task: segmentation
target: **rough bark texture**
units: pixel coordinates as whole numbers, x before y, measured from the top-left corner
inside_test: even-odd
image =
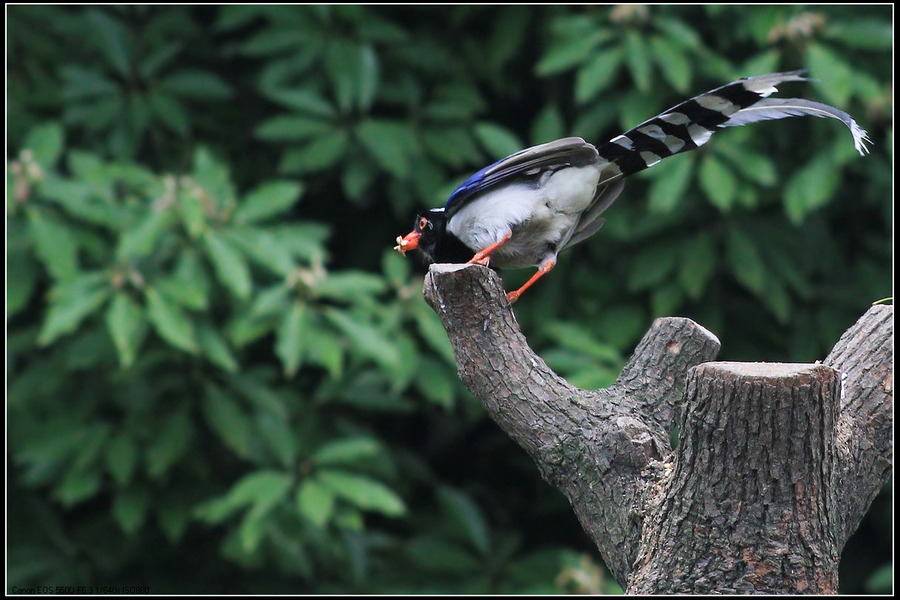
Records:
[[[835,593],[838,557],[892,467],[892,306],[873,307],[841,340],[823,365],[710,363],[720,348],[715,336],[687,318],[657,319],[612,387],[595,391],[578,390],[554,373],[527,345],[505,296],[501,281],[491,270],[475,265],[432,265],[425,282],[425,297],[444,323],[454,349],[460,377],[502,429],[531,455],[544,478],[565,493],[584,529],[596,543],[609,569],[629,593],[767,592]],[[681,442],[674,452],[669,447],[669,430],[674,421],[681,425]]]
[[[825,365],[706,363],[690,371],[681,426],[683,434],[671,474],[665,483],[661,501],[644,529],[640,554],[631,577],[629,592],[641,593],[837,593],[838,553],[829,511],[834,504],[835,442],[834,428],[841,376]]]

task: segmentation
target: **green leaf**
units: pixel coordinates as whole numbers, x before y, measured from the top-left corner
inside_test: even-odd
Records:
[[[435,537],[422,536],[408,543],[406,547],[410,559],[428,572],[435,571],[439,573],[454,574],[461,577],[466,573],[477,572],[481,563],[466,549],[457,544]]]
[[[297,266],[291,254],[292,249],[286,241],[278,236],[270,227],[263,228],[255,227],[235,227],[222,231],[223,238],[231,243],[233,247],[238,248],[257,264],[282,277],[289,278],[293,277]]]
[[[307,222],[297,222],[289,224],[282,224],[268,229],[274,236],[278,244],[288,250],[292,255],[307,261],[313,262],[321,259],[325,256],[324,241],[329,236],[329,228],[323,224]]]
[[[147,307],[147,317],[159,335],[172,346],[193,354],[199,353],[199,348],[197,343],[193,321],[175,304],[171,302],[163,296],[152,286],[146,286],[144,290]]]
[[[291,295],[291,289],[284,282],[259,291],[249,311],[250,316],[257,317],[280,315],[287,311],[288,305]]]
[[[626,34],[625,39],[625,60],[635,84],[635,85],[640,92],[645,94],[650,93],[652,82],[652,64],[650,54],[648,50],[648,45],[643,37],[639,34],[637,30],[629,29]]]
[[[339,497],[346,500],[360,509],[378,512],[390,517],[397,517],[405,514],[406,508],[400,497],[394,492],[382,483],[365,476],[353,474],[342,471],[327,469],[323,469],[316,473],[316,478],[319,483]]]
[[[601,92],[608,89],[614,81],[621,66],[625,53],[623,47],[614,47],[598,52],[585,64],[578,70],[575,87],[575,97],[578,104],[583,104],[593,99]]]
[[[346,197],[352,202],[357,203],[365,199],[366,192],[371,189],[374,184],[379,171],[376,167],[367,160],[360,157],[359,159],[351,160],[347,163],[341,175],[341,180],[342,188]]]
[[[131,78],[131,56],[129,44],[129,35],[125,28],[119,21],[100,9],[92,9],[86,14],[92,34],[89,38],[92,43],[96,45],[105,57],[109,65],[113,67],[117,74],[127,80]]]
[[[488,122],[480,122],[475,125],[474,130],[476,138],[492,157],[499,159],[517,152],[523,148],[523,144],[514,133],[503,127],[494,123]]]
[[[71,281],[78,274],[78,262],[77,247],[70,228],[44,210],[29,206],[26,210],[29,226],[29,233],[34,244],[35,253],[52,277],[59,282]]]
[[[288,151],[283,156],[278,169],[282,173],[307,173],[322,170],[336,165],[344,154],[347,146],[348,137],[346,132],[342,130],[335,130],[318,137],[301,149]]]
[[[784,196],[784,202],[786,214],[792,223],[797,224],[802,223],[807,215],[826,205],[833,196],[840,181],[840,174],[830,157],[826,155],[820,155],[793,174],[785,187]]]
[[[105,461],[107,470],[119,487],[125,487],[131,482],[139,456],[138,447],[132,435],[127,431],[123,430],[114,436],[106,446]]]
[[[258,517],[269,511],[285,497],[293,484],[293,478],[287,473],[271,470],[262,470],[246,475],[234,484],[226,495],[203,504],[196,511],[196,515],[202,520],[211,524],[220,523],[237,511],[248,506],[252,506],[252,512]]]
[[[253,432],[249,415],[241,408],[236,400],[226,391],[217,386],[210,384],[205,387],[202,405],[203,416],[206,422],[217,435],[224,445],[242,459],[248,459],[250,455],[250,449],[253,437]]]
[[[763,74],[777,72],[781,59],[781,50],[773,49],[761,53],[746,60],[739,72],[751,76]]]
[[[395,373],[402,370],[400,354],[394,343],[381,332],[371,325],[360,320],[349,314],[336,310],[329,310],[324,315],[348,338],[352,345],[354,350],[371,359],[392,373]]]
[[[708,233],[701,232],[686,240],[681,247],[679,266],[679,281],[682,287],[692,300],[698,300],[701,296],[718,263],[718,255],[714,240]]]
[[[357,43],[336,37],[330,40],[324,50],[324,65],[326,75],[331,83],[341,112],[346,114],[354,107],[367,108],[371,104],[378,80],[378,63],[377,56],[370,45]]]
[[[650,49],[653,55],[654,61],[662,76],[673,88],[682,93],[687,93],[690,87],[692,73],[691,64],[676,42],[667,37],[655,35],[650,37]]]
[[[191,445],[194,435],[193,424],[186,408],[172,413],[164,420],[162,425],[152,438],[152,442],[145,452],[146,467],[148,476],[152,479],[158,479],[165,475],[187,452]]]
[[[774,161],[766,155],[754,153],[745,146],[739,143],[730,143],[727,138],[716,146],[716,152],[726,158],[734,166],[736,170],[749,180],[763,186],[773,186],[777,181],[777,171]]]
[[[146,331],[146,319],[142,307],[136,302],[125,291],[117,291],[106,313],[106,324],[119,356],[121,366],[127,369],[134,361]]]
[[[683,301],[684,295],[681,287],[678,283],[674,282],[668,282],[653,289],[651,296],[651,308],[652,316],[666,316],[671,315],[676,311]]]
[[[727,246],[727,257],[736,280],[757,295],[762,295],[766,288],[767,272],[759,251],[751,237],[736,225],[732,225],[729,229],[726,240]]]
[[[255,131],[255,137],[269,142],[300,141],[321,136],[335,128],[332,122],[307,117],[288,115],[280,115],[264,120]]]
[[[197,252],[191,249],[186,249],[180,255],[175,269],[171,276],[158,280],[156,286],[160,292],[168,298],[189,309],[197,311],[207,311],[209,304],[209,283],[208,278]]]
[[[554,103],[548,103],[537,116],[532,124],[530,136],[531,141],[535,144],[545,143],[565,136],[565,125],[562,113],[558,105]]]
[[[324,527],[330,520],[334,513],[335,496],[328,488],[316,482],[314,478],[306,478],[301,482],[297,492],[297,505],[299,513],[308,519],[318,527]]]
[[[676,18],[663,16],[659,14],[655,14],[653,20],[654,27],[667,34],[668,38],[680,44],[684,49],[697,50],[703,47],[704,43],[700,35],[695,29],[686,24],[683,20]]]
[[[362,514],[356,509],[346,505],[337,505],[334,512],[333,521],[338,528],[344,531],[353,532],[361,532],[364,528],[364,522]]]
[[[667,244],[656,244],[645,248],[639,251],[633,260],[630,268],[627,287],[631,291],[638,291],[651,288],[659,283],[663,282],[676,265],[677,259],[676,255]]]
[[[726,165],[712,155],[707,155],[702,159],[699,171],[699,183],[711,204],[723,211],[728,211],[733,205],[737,197],[738,182],[733,173]]]
[[[629,305],[610,306],[605,309],[596,330],[603,332],[603,337],[612,345],[620,350],[633,345],[643,334],[646,327],[647,317],[644,310],[637,306]]]
[[[307,358],[310,363],[318,365],[326,369],[334,380],[338,380],[342,376],[344,351],[339,338],[333,332],[313,327],[309,329],[306,350]]]
[[[622,362],[622,358],[617,349],[596,339],[590,332],[583,327],[570,323],[559,321],[553,321],[546,324],[544,332],[560,346],[581,352],[607,363],[618,364]]]
[[[6,278],[7,290],[7,321],[17,314],[30,304],[40,270],[34,260],[20,247],[16,247],[8,239],[7,246],[7,274]]]
[[[243,255],[226,238],[216,231],[208,230],[203,234],[203,240],[207,255],[214,267],[219,281],[231,290],[237,298],[244,300],[249,299],[252,285],[249,268]]]
[[[424,129],[421,134],[423,146],[427,152],[437,160],[456,169],[461,169],[472,161],[473,157],[479,156],[480,151],[475,143],[471,131],[461,126],[456,125],[442,127],[432,126]]]
[[[277,181],[265,183],[247,194],[236,210],[234,216],[235,221],[242,224],[253,223],[266,220],[283,214],[296,204],[303,192],[303,185],[297,182],[285,181]]]
[[[355,133],[362,145],[366,148],[373,159],[387,172],[398,178],[406,178],[410,173],[412,157],[415,153],[416,143],[410,126],[404,122],[383,120],[365,120],[357,126]]]
[[[149,107],[152,114],[156,116],[160,123],[177,135],[184,137],[188,135],[191,129],[189,116],[182,103],[175,97],[153,90],[147,97]]]
[[[318,466],[337,465],[352,465],[376,456],[381,452],[382,448],[378,441],[371,438],[357,437],[328,442],[320,447],[310,459]]]
[[[171,216],[171,210],[157,210],[150,207],[141,221],[133,225],[121,236],[116,252],[116,257],[120,260],[126,260],[130,258],[150,255],[155,251],[157,243],[167,230]]]
[[[177,204],[178,212],[191,239],[196,240],[207,229],[207,210],[204,206],[204,198],[205,192],[197,186],[181,187],[177,196]]]
[[[256,421],[262,438],[283,467],[288,469],[293,468],[297,449],[294,435],[287,419],[270,411],[259,411],[256,416]]]
[[[165,67],[172,64],[175,59],[184,49],[184,44],[179,42],[170,42],[161,44],[148,53],[140,62],[138,70],[142,78],[148,79],[153,78]]]
[[[813,84],[827,102],[839,107],[847,106],[853,91],[853,82],[855,67],[847,62],[831,49],[819,43],[811,43],[806,48],[808,62]]]
[[[289,311],[285,315],[277,331],[277,339],[274,351],[282,362],[284,377],[293,378],[302,362],[305,350],[306,335],[309,328],[309,313],[306,304],[300,300],[296,300]]]
[[[197,329],[197,338],[200,348],[205,356],[212,362],[226,371],[232,373],[237,372],[239,366],[237,360],[227,342],[217,329],[206,323],[201,323]]]
[[[439,405],[445,409],[450,410],[454,407],[455,385],[456,376],[444,365],[426,356],[421,356],[415,371],[415,379],[416,387],[429,401]]]
[[[791,304],[790,297],[784,284],[776,277],[772,275],[768,275],[765,279],[765,288],[761,298],[766,307],[773,313],[779,323],[786,326],[790,322],[791,308]]]
[[[467,495],[462,492],[446,486],[440,486],[437,491],[437,495],[443,509],[455,527],[463,531],[472,545],[483,555],[487,555],[490,549],[490,534],[487,522],[482,512],[474,501]]]
[[[869,592],[875,594],[890,594],[893,588],[893,565],[890,563],[886,563],[875,570],[868,578],[865,583],[865,589]]]
[[[112,516],[126,535],[133,535],[139,530],[145,521],[151,500],[150,494],[144,489],[131,487],[118,491],[115,495],[112,505]]]
[[[100,473],[97,469],[70,469],[54,489],[52,494],[63,506],[68,508],[92,498],[99,492],[102,479]]]
[[[409,282],[411,270],[410,262],[394,251],[387,250],[382,253],[382,270],[391,286],[397,288],[401,288]]]
[[[218,76],[208,71],[193,69],[184,69],[166,76],[159,83],[160,90],[175,95],[197,100],[208,101],[225,100],[233,96],[230,86]]]
[[[535,67],[536,74],[540,76],[547,76],[560,73],[586,60],[596,46],[612,35],[606,30],[595,30],[586,35],[581,35],[564,38],[553,43],[549,49],[542,57]]]
[[[377,295],[385,291],[386,287],[385,282],[380,276],[362,271],[347,270],[338,272],[330,272],[327,277],[318,282],[315,288],[317,294],[322,297],[341,300],[356,301],[364,297]]]
[[[853,20],[843,19],[830,20],[824,34],[827,39],[838,41],[852,48],[868,50],[891,50],[893,46],[893,28],[891,22],[872,18],[868,19],[862,19]]]
[[[367,111],[371,108],[377,92],[379,83],[380,67],[378,59],[378,55],[371,45],[366,44],[361,47],[360,68],[359,78],[356,84],[356,105],[362,111]]]
[[[223,210],[234,202],[236,196],[234,186],[231,180],[230,170],[228,164],[218,157],[208,148],[204,146],[198,146],[194,153],[193,168],[193,181],[188,183],[198,185],[206,195],[205,202],[212,204],[212,209],[206,209],[213,213],[217,210]]]
[[[38,345],[46,346],[61,336],[75,331],[82,321],[100,308],[107,299],[110,293],[106,277],[102,274],[81,274],[67,283],[55,286],[50,293],[50,306],[38,339]]]
[[[453,349],[446,331],[442,325],[438,316],[424,304],[418,304],[414,314],[418,330],[429,346],[450,365],[456,365]]]
[[[35,162],[47,172],[55,166],[61,155],[64,147],[64,129],[58,122],[49,122],[34,127],[29,132],[23,144],[23,149],[29,150]]]
[[[320,117],[333,118],[337,116],[337,112],[331,104],[317,93],[308,89],[297,88],[292,90],[269,90],[266,94],[270,99],[289,108],[297,110],[303,113]]]
[[[115,97],[119,94],[119,89],[115,81],[98,70],[84,68],[73,65],[68,65],[60,68],[60,75],[63,82],[63,88],[61,92],[62,99],[70,102],[82,100],[88,100],[99,103],[89,108],[94,109],[102,107],[107,107],[110,100],[117,104]],[[116,116],[113,114],[107,114],[104,124]],[[76,121],[80,119],[70,117],[68,120]],[[87,117],[84,121],[91,121]]]
[[[177,544],[183,537],[186,530],[192,519],[190,511],[183,506],[174,505],[170,502],[160,504],[155,507],[157,516],[157,523],[171,544]]]
[[[651,171],[649,177],[655,179],[648,190],[648,209],[650,213],[667,214],[675,210],[681,203],[689,186],[694,169],[695,156],[680,156],[677,160],[663,162]]]

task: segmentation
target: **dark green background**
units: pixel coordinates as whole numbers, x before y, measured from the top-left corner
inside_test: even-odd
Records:
[[[439,205],[469,173],[520,148],[571,134],[603,142],[688,97],[743,76],[807,67],[815,81],[785,84],[780,95],[812,98],[851,112],[873,139],[871,156],[859,158],[843,125],[830,119],[790,119],[723,131],[699,151],[674,158],[629,180],[600,234],[561,256],[557,268],[518,301],[516,315],[533,348],[573,384],[592,388],[610,384],[655,316],[688,315],[720,336],[723,360],[812,361],[820,359],[872,302],[892,294],[892,10],[891,6],[495,7],[50,7],[9,6],[8,23],[7,321],[8,325],[8,589],[44,586],[148,586],[152,593],[534,593],[619,591],[561,494],[544,483],[528,458],[502,434],[458,381],[446,336],[421,297],[421,270],[389,249],[421,208]],[[843,555],[840,584],[843,592],[888,592],[892,589],[890,488],[881,494]],[[507,289],[522,284],[529,271],[503,272]]]

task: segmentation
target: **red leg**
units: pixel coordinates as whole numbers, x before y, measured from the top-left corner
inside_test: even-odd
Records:
[[[507,293],[507,298],[510,303],[511,304],[518,300],[522,293],[532,285],[545,274],[552,270],[556,263],[556,258],[553,257],[544,261],[540,266],[537,272],[522,286],[518,290]]]
[[[511,232],[508,232],[500,241],[487,247],[483,250],[476,253],[473,257],[467,264],[481,264],[486,266],[488,263],[490,253],[507,242],[511,236]]]

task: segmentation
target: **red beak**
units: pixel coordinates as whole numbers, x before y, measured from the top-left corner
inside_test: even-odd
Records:
[[[419,232],[413,231],[403,237],[398,236],[396,240],[398,245],[393,248],[397,251],[402,255],[405,256],[406,252],[418,248],[418,241],[421,234]]]

